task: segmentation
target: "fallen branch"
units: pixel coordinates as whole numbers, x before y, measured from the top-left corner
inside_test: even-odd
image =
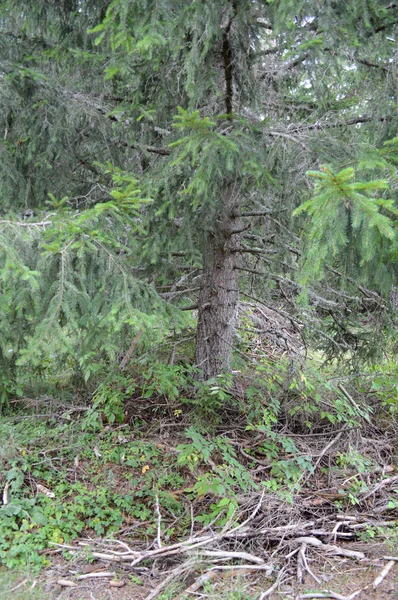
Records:
[[[353,593],[348,596],[344,596],[335,592],[326,590],[318,593],[314,593],[302,594],[297,596],[297,600],[301,600],[313,598],[331,598],[337,600],[352,600],[362,592],[365,588],[361,588],[361,589]]]
[[[156,588],[155,588],[146,596],[144,600],[152,600],[159,595],[162,590],[183,573],[188,570],[193,566],[191,559],[176,567]]]
[[[368,492],[363,496],[361,498],[362,501],[365,500],[378,491],[383,487],[384,487],[393,483],[398,482],[398,475],[391,477],[383,480],[376,485],[373,489]]]
[[[155,505],[157,517],[157,542],[158,548],[162,548],[161,537],[161,521],[162,517],[161,516],[159,502],[159,498],[157,494],[156,495],[156,503]]]
[[[236,559],[240,559],[249,561],[254,563],[258,565],[264,565],[264,560],[251,554],[244,552],[234,552],[219,550],[204,550],[201,555],[214,558],[220,558],[229,560]]]
[[[28,579],[24,579],[24,580],[7,592],[10,594],[14,592],[18,589],[23,586],[27,583]]]
[[[260,594],[259,600],[263,600],[272,594],[275,589],[282,583],[282,579],[285,573],[286,567],[283,567],[278,575],[278,576],[276,580],[272,586],[265,591]]]
[[[387,564],[382,570],[378,576],[377,576],[372,585],[373,589],[376,589],[382,582],[388,574],[397,561],[395,560],[390,560]]]
[[[56,583],[60,586],[63,587],[70,587],[72,588],[77,587],[77,583],[67,579],[62,578],[58,579]]]
[[[364,420],[365,420],[370,424],[371,422],[369,417],[367,414],[363,414],[363,412],[358,405],[340,382],[337,387],[349,401],[352,405],[354,407]]]
[[[108,572],[102,571],[104,572],[98,571],[100,572],[94,572],[81,575],[77,576],[76,579],[80,581],[80,580],[84,580],[92,578],[111,578],[115,577],[115,572]]]
[[[331,554],[361,559],[365,558],[364,553],[343,548],[330,544],[325,544],[321,542],[321,541],[314,537],[299,537],[294,540],[295,543],[305,543],[316,547],[323,550],[329,554]]]
[[[301,561],[302,565],[304,568],[316,582],[320,585],[321,581],[316,577],[310,568],[308,564],[305,552],[307,545],[306,543],[303,543],[300,550],[299,555],[299,559],[301,556]]]

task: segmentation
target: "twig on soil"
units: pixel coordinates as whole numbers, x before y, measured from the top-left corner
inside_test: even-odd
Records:
[[[211,568],[210,570],[201,575],[195,580],[193,584],[188,587],[183,593],[182,596],[186,596],[186,595],[195,593],[206,583],[213,579],[217,576],[217,571]]]
[[[373,589],[376,589],[382,582],[388,574],[397,561],[393,560],[390,560],[387,564],[382,570],[378,576],[377,576],[372,585]]]
[[[303,554],[302,549],[303,551],[303,546],[305,547],[304,543],[300,548],[299,550],[297,562],[297,566],[296,575],[298,584],[302,584],[304,579],[303,560],[302,556]]]
[[[390,484],[394,483],[398,481],[398,475],[391,477],[383,480],[377,484],[374,488],[361,497],[362,502],[363,501],[370,497],[370,496],[374,494],[383,487]]]
[[[280,526],[275,527],[263,528],[258,530],[252,529],[232,535],[229,535],[233,532],[227,532],[226,537],[241,538],[241,537],[246,538],[252,536],[258,537],[260,535],[272,535],[283,536],[289,534],[297,534],[301,535],[306,529],[315,526],[315,521],[311,521],[307,523],[301,523],[291,524]]]
[[[315,472],[323,457],[326,453],[340,438],[345,430],[344,426],[341,431],[326,445],[320,454],[313,468],[313,472]]]
[[[291,558],[300,551],[300,548],[297,548],[295,549],[285,556],[285,560],[287,560]]]
[[[77,583],[67,579],[61,578],[59,579],[58,579],[56,583],[62,587],[77,587]]]
[[[9,483],[6,483],[3,490],[2,501],[3,505],[8,505],[9,501],[8,492],[10,485]]]
[[[251,565],[214,566],[203,574],[198,577],[192,585],[183,592],[182,596],[186,596],[188,594],[197,592],[204,584],[217,576],[217,571],[229,572],[233,574],[238,573],[249,573],[255,571],[266,571],[269,576],[273,570],[273,566],[268,564],[264,564],[259,566]]]
[[[348,596],[344,596],[335,592],[326,590],[318,593],[314,593],[302,594],[297,597],[297,600],[301,600],[313,598],[331,598],[337,600],[352,600],[362,592],[366,588],[362,588],[356,591]]]
[[[190,514],[191,520],[190,535],[191,539],[193,536],[194,528],[195,520],[194,522],[193,506],[191,502],[190,503]]]
[[[159,595],[162,590],[183,573],[188,570],[193,566],[193,562],[191,558],[189,560],[183,563],[176,568],[155,588],[146,596],[144,600],[152,600]]]
[[[315,581],[320,585],[321,581],[316,577],[310,568],[308,564],[305,552],[307,547],[307,543],[303,543],[300,549],[299,556],[299,560],[304,568]]]
[[[355,531],[358,530],[362,529],[366,529],[370,526],[375,527],[392,527],[397,525],[397,520],[391,520],[387,521],[376,521],[369,523],[370,522],[365,522],[349,525],[351,529]]]
[[[83,580],[93,578],[106,578],[113,577],[115,576],[115,572],[110,572],[102,571],[104,572],[98,571],[100,572],[94,572],[80,575],[75,578],[78,580]]]
[[[14,592],[18,589],[23,586],[27,583],[28,579],[26,579],[24,580],[7,592],[10,594]]]
[[[157,493],[155,497],[156,501],[155,507],[157,516],[157,542],[158,548],[162,548],[161,537],[161,516],[159,502],[159,498]]]
[[[263,565],[265,561],[261,558],[255,556],[251,554],[244,552],[230,552],[221,550],[213,550],[215,551],[208,550],[202,551],[202,555],[215,558],[222,558],[227,560],[236,559],[240,559],[249,561],[259,565]]]
[[[260,594],[259,600],[263,600],[272,594],[274,590],[278,588],[278,586],[282,583],[282,579],[285,573],[286,567],[283,567],[279,573],[277,578],[273,585],[265,591]]]
[[[265,492],[265,489],[263,489],[260,499],[257,505],[253,511],[245,521],[234,528],[227,533],[232,534],[239,530],[244,528],[250,521],[252,521],[260,509],[261,507]]]
[[[332,554],[354,558],[362,559],[365,558],[364,553],[343,548],[334,545],[321,543],[321,541],[314,537],[301,537],[294,539],[294,543],[305,543],[317,547],[322,550],[326,551],[328,554]]]

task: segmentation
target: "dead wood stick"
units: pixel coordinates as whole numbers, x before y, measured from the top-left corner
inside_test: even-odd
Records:
[[[132,342],[130,347],[126,353],[120,364],[119,368],[122,372],[123,371],[132,356],[136,346],[143,332],[143,329],[140,329],[134,338]]]
[[[217,538],[217,536],[209,536],[199,542],[193,543],[189,546],[184,542],[165,547],[151,551],[133,552],[132,550],[131,554],[125,553],[117,553],[110,551],[109,553],[92,551],[91,554],[94,558],[115,562],[130,562],[132,566],[137,564],[143,560],[167,557],[196,549],[208,544]],[[79,554],[79,548],[72,546],[60,544],[55,544],[62,548],[66,548],[71,555]],[[84,547],[88,546],[91,544],[80,542],[78,543]]]
[[[296,549],[290,552],[290,553],[285,556],[285,560],[287,560],[292,557],[300,551],[300,548],[296,548]]]
[[[344,386],[340,383],[339,383],[337,387],[355,408],[363,419],[365,420],[370,424],[371,422],[369,416],[366,414],[362,414],[362,410],[347,391]]]
[[[245,552],[237,552],[217,550],[211,551],[213,550],[206,550],[201,553],[204,556],[217,558],[234,559],[240,559],[249,561],[259,565],[263,565],[265,561],[261,558]]]
[[[57,580],[57,584],[63,587],[77,587],[77,583],[67,579],[61,578]]]
[[[233,570],[240,571],[238,570],[247,571],[254,571],[263,570],[269,573],[273,572],[273,566],[267,563],[260,565],[245,564],[241,565],[217,565],[211,568],[215,570],[224,570],[226,571]]]
[[[75,578],[78,580],[83,580],[93,578],[106,578],[113,577],[115,576],[115,572],[111,572],[103,571],[104,572],[99,571],[99,572],[88,573],[86,574],[80,575]]]
[[[242,538],[246,537],[263,535],[282,534],[292,533],[297,535],[303,533],[305,529],[315,526],[315,521],[311,521],[307,523],[290,524],[282,526],[266,528],[255,530],[255,529],[237,533],[227,532],[224,537],[230,538],[229,537]]]
[[[379,586],[388,574],[397,561],[394,560],[390,560],[382,570],[380,573],[373,582],[372,586],[374,590],[375,588]]]
[[[284,577],[286,567],[283,567],[279,573],[276,580],[272,586],[265,591],[260,594],[259,600],[263,600],[272,594],[274,590],[278,588],[278,587],[282,581],[283,575]]]
[[[344,548],[341,548],[335,545],[322,543],[321,541],[314,537],[299,537],[294,540],[295,542],[300,544],[305,543],[309,545],[315,546],[329,553],[352,558],[356,558],[361,559],[365,558],[364,553],[356,551],[349,550]]]
[[[28,579],[24,579],[24,580],[7,592],[10,594],[14,592],[18,589],[23,586],[27,583]]]
[[[301,547],[300,552],[301,557],[304,568],[310,575],[320,586],[321,582],[314,574],[310,568],[307,561],[305,552],[307,547],[308,546],[304,543]]]
[[[253,571],[260,571],[264,570],[271,574],[274,566],[267,564],[260,565],[258,566],[249,564],[249,565],[213,566],[210,570],[199,576],[191,586],[184,591],[181,597],[185,597],[187,594],[194,593],[198,590],[207,582],[211,580],[217,576],[217,571],[222,571],[229,572],[233,574],[236,572],[237,574],[241,572],[245,573],[249,573]]]
[[[131,550],[130,558],[144,556],[144,558],[151,558],[152,556],[161,555],[175,549],[179,549],[188,546],[192,547],[207,543],[221,539],[220,535],[211,534],[205,536],[190,538],[182,542],[180,542],[151,551],[135,551]],[[66,545],[49,542],[52,544],[68,549],[77,550],[75,546]],[[113,551],[109,551],[117,556],[121,557],[127,557],[127,555],[123,553],[118,553]],[[79,542],[78,544],[82,546],[88,546],[92,545],[92,542]]]
[[[396,526],[398,521],[396,520],[390,520],[392,521],[388,521],[370,522],[372,523],[367,522],[350,525],[350,528],[353,530],[361,529],[365,529],[369,527],[369,526],[376,527],[385,527]]]
[[[225,532],[230,535],[241,529],[251,521],[256,515],[260,509],[261,507],[265,492],[265,489],[263,489],[260,499],[258,503],[255,508],[250,515],[245,521],[234,528],[228,532]]]
[[[191,585],[183,592],[182,597],[184,597],[188,595],[196,592],[206,583],[217,577],[217,572],[213,569],[211,569],[205,573],[201,575],[196,579],[192,585]]]
[[[301,600],[313,598],[331,598],[337,600],[352,600],[366,588],[362,588],[348,596],[344,596],[335,592],[326,590],[318,593],[314,593],[302,594],[297,597],[298,600]]]
[[[8,483],[6,483],[3,490],[2,501],[3,505],[8,505],[9,501],[8,491],[10,486],[10,484]]]
[[[361,497],[361,500],[365,500],[369,497],[374,494],[380,489],[385,486],[395,482],[398,481],[398,475],[391,477],[383,480],[377,484],[374,488]]]
[[[162,520],[159,503],[159,498],[157,494],[156,495],[156,502],[155,506],[157,515],[157,542],[158,548],[162,548],[161,537],[161,518]]]
[[[162,590],[166,587],[181,574],[188,570],[193,564],[193,562],[190,558],[189,560],[180,565],[171,572],[163,581],[146,596],[144,600],[152,600],[159,595]]]
[[[296,573],[297,581],[299,585],[303,583],[304,575],[302,552],[303,546],[305,547],[305,543],[300,547],[297,560],[297,568]]]
[[[129,547],[127,543],[126,543],[121,540],[119,540],[111,538],[110,540],[109,538],[109,542],[120,545],[121,546],[126,549],[126,552],[122,552],[120,553],[121,555],[126,554],[131,554],[135,552]],[[117,554],[119,554],[118,552],[109,550],[111,551],[110,552]]]
[[[390,561],[394,561],[398,562],[398,557],[388,556],[384,556],[383,559],[386,560]]]
[[[315,472],[323,457],[330,448],[339,440],[342,435],[343,431],[344,433],[344,427],[336,436],[336,437],[329,442],[324,448],[318,458],[313,468],[314,472]]]

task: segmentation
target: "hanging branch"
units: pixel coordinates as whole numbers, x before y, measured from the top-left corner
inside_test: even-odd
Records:
[[[226,112],[229,119],[232,119],[233,106],[233,81],[232,58],[231,45],[230,47],[229,36],[230,30],[237,13],[237,0],[233,0],[233,13],[223,31],[222,52],[225,76],[226,89],[225,94],[225,98]]]

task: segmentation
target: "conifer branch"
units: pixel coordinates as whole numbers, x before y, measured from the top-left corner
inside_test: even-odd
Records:
[[[256,211],[248,211],[240,213],[239,217],[245,217],[260,216],[264,216],[272,214],[275,214],[275,212],[281,212],[270,209],[262,209],[264,210]]]
[[[346,121],[328,122],[319,122],[311,124],[305,125],[297,125],[292,127],[290,131],[294,133],[298,133],[303,131],[318,130],[323,130],[333,128],[343,127],[348,126],[373,122],[383,122],[389,119],[389,116],[380,116],[380,117],[369,115],[362,116],[350,119]]]
[[[153,153],[164,156],[167,156],[171,154],[171,150],[167,148],[163,148],[152,146],[144,146],[143,149],[144,149],[148,152]]]
[[[254,274],[258,276],[267,277],[277,282],[282,283],[293,288],[298,292],[303,291],[303,286],[295,282],[288,278],[273,274],[274,273],[268,273],[242,267],[237,267],[238,271],[248,272]],[[308,294],[313,304],[319,306],[326,308],[344,308],[343,305],[318,295],[313,290],[309,290]]]
[[[389,72],[389,69],[383,65],[380,65],[376,63],[374,63],[366,59],[355,58],[355,61],[360,64],[367,66],[371,68],[375,68],[380,69],[386,72]]]
[[[225,93],[225,97],[226,113],[229,119],[232,119],[233,105],[233,80],[232,59],[232,55],[229,37],[230,30],[237,13],[237,0],[233,0],[232,4],[233,6],[233,13],[223,31],[222,52],[224,68],[226,90]]]
[[[195,305],[191,305],[184,307],[182,307],[178,310],[185,311],[191,311],[196,310],[200,307],[199,306],[198,304],[193,304]]]
[[[231,252],[236,253],[241,253],[262,254],[267,254],[265,255],[273,254],[277,254],[280,252],[277,250],[267,250],[263,248],[251,248],[244,246],[241,247],[232,249],[231,248]]]
[[[301,140],[295,137],[294,136],[284,132],[272,131],[268,131],[270,132],[266,132],[271,136],[276,137],[282,137],[300,145],[305,151],[309,150],[307,145]]]
[[[45,228],[47,226],[52,224],[52,221],[45,220],[40,222],[24,222],[8,220],[0,220],[0,224],[22,227],[26,228],[35,227],[41,227]],[[52,216],[54,215],[50,215],[48,216]]]
[[[347,350],[351,347],[345,342],[337,342],[330,336],[323,331],[316,327],[299,319],[280,309],[275,308],[274,306],[270,306],[261,299],[242,291],[240,293],[244,296],[252,300],[261,304],[270,310],[280,315],[289,320],[292,324],[300,329],[303,327],[306,327],[310,330],[314,331],[320,336],[326,339],[339,351],[343,350]]]

